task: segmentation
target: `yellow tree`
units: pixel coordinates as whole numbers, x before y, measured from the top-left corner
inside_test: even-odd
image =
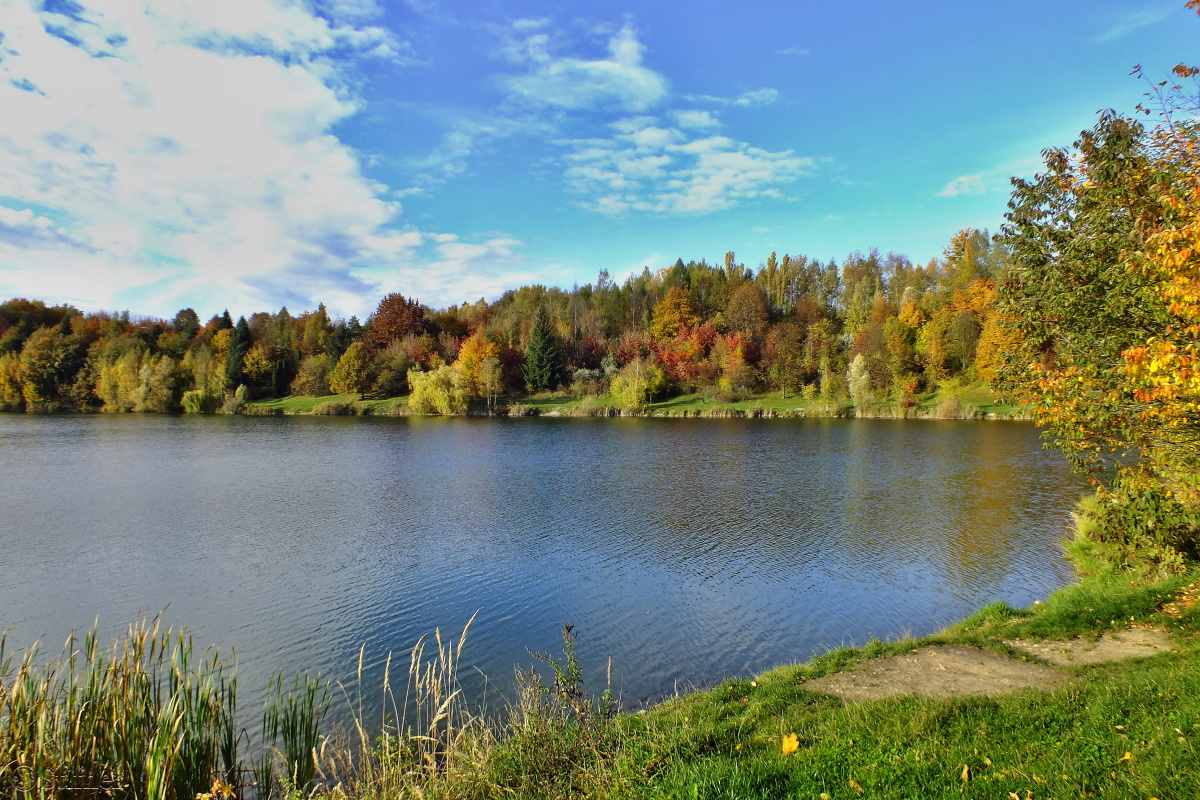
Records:
[[[1160,167],[1167,178],[1161,187],[1162,218],[1148,230],[1145,247],[1132,255],[1133,267],[1150,278],[1171,317],[1163,330],[1146,341],[1123,352],[1124,364],[1140,423],[1152,431],[1159,446],[1148,453],[1154,472],[1165,479],[1166,488],[1188,505],[1200,505],[1200,126],[1177,124],[1158,131],[1158,150],[1168,162]],[[1197,68],[1180,66],[1175,72],[1184,77],[1195,77]]]
[[[651,334],[660,341],[672,339],[682,331],[695,326],[699,322],[699,318],[692,305],[689,295],[683,288],[677,286],[671,288],[655,307],[651,324]]]
[[[463,387],[468,395],[475,397],[486,397],[494,386],[493,366],[499,363],[499,347],[484,334],[481,328],[461,343],[458,356],[453,366],[460,376]]]

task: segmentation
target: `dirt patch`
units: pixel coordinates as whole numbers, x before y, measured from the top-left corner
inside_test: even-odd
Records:
[[[1006,643],[1013,648],[1060,666],[1079,666],[1146,657],[1173,650],[1169,635],[1159,629],[1139,628],[1108,633],[1095,640],[1075,639],[1062,641],[1052,640],[1041,641],[1015,640]]]
[[[902,695],[937,697],[1001,694],[1028,688],[1050,688],[1064,681],[1066,676],[1051,667],[1017,660],[974,647],[945,645],[920,648],[908,654],[874,659],[850,670],[833,674],[806,682],[805,688],[838,696],[851,701],[871,700]]]

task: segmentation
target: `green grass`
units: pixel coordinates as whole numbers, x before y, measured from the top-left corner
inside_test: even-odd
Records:
[[[329,403],[343,404],[352,407],[359,415],[389,415],[401,412],[407,403],[407,396],[375,399],[359,399],[358,395],[348,394],[317,396],[294,395],[281,398],[265,399],[248,403],[246,413],[250,415],[269,415],[273,414],[296,415],[304,415],[313,414],[317,407]]]
[[[997,604],[934,637],[835,651],[801,665],[783,667],[669,701],[641,714],[619,716],[605,741],[608,749],[589,754],[575,773],[536,780],[522,770],[528,759],[496,757],[491,783],[519,797],[692,798],[853,798],[861,796],[876,798],[1006,798],[1011,791],[1019,797],[1200,798],[1200,613],[1176,620],[1160,614],[1159,605],[1200,573],[1144,585],[1108,572],[1080,581],[1030,609],[1018,610]],[[834,698],[806,691],[804,680],[929,643],[979,644],[1006,652],[1005,638],[1091,635],[1134,621],[1163,625],[1174,632],[1179,651],[1140,661],[1076,669],[1069,684],[1049,692],[1027,691],[996,698],[923,699],[911,697],[847,705]],[[781,737],[793,733],[799,738],[800,750],[790,756],[780,753]],[[528,752],[529,742],[503,742],[499,748]]]
[[[412,714],[385,689],[384,728],[367,727],[358,690],[339,695],[359,722],[339,735],[321,726],[326,690],[310,680],[275,684],[262,732],[231,738],[237,688],[220,659],[189,657],[185,638],[138,628],[109,654],[88,643],[74,665],[30,659],[6,664],[0,646],[0,794],[53,796],[64,786],[99,786],[112,797],[192,798],[218,776],[244,788],[270,774],[275,797],[289,797],[288,776],[315,777],[304,793],[355,800],[384,797],[565,799],[770,798],[1196,798],[1200,789],[1200,605],[1173,617],[1160,609],[1200,577],[1200,571],[1161,578],[1143,577],[1106,567],[1094,549],[1078,543],[1069,549],[1085,573],[1078,582],[1025,610],[996,603],[934,636],[834,650],[817,658],[680,696],[641,712],[612,715],[578,692],[577,666],[568,655],[554,684],[525,676],[513,705],[487,720],[472,714],[456,690],[462,644],[439,636],[415,649],[396,694],[414,701]],[[1155,625],[1172,633],[1177,650],[1142,660],[1070,669],[1067,682],[1050,691],[1029,690],[1003,696],[936,699],[907,697],[852,704],[809,690],[807,680],[931,643],[976,645],[1011,654],[1005,640],[1094,635],[1133,623]],[[781,753],[783,736],[796,736],[797,752]]]
[[[852,415],[853,407],[848,401],[829,401],[780,392],[771,392],[736,400],[723,400],[701,393],[682,394],[648,404],[642,413],[655,416],[756,415],[830,417]],[[252,415],[306,415],[320,412],[317,407],[331,403],[349,406],[354,414],[389,415],[405,414],[407,397],[359,400],[353,395],[332,395],[323,397],[297,396],[260,400],[247,404],[246,413]],[[508,403],[522,415],[587,416],[617,405],[609,395],[579,398],[564,390],[510,398]],[[999,403],[987,386],[971,385],[953,390],[954,399],[970,414],[990,414],[1002,418],[1020,417],[1021,409]],[[918,397],[915,404],[919,416],[936,416],[946,397],[935,392]],[[894,399],[873,401],[866,409],[867,416],[892,416],[896,406]]]

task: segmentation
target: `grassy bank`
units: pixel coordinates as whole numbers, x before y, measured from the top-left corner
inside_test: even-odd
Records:
[[[514,416],[593,416],[798,418],[867,417],[930,419],[1027,419],[1024,408],[1003,403],[986,386],[970,385],[949,391],[925,393],[902,403],[893,399],[869,401],[858,409],[848,400],[827,400],[773,392],[736,399],[726,399],[698,393],[685,394],[649,403],[637,409],[622,409],[612,396],[578,396],[566,391],[508,398],[499,404],[499,413]],[[337,395],[328,397],[294,396],[248,403],[243,413],[254,415],[304,415],[336,413],[350,415],[408,415],[407,397],[359,400],[354,395]]]
[[[465,637],[422,644],[399,667],[383,699],[383,724],[361,722],[379,717],[379,700],[366,703],[353,686],[338,691],[311,680],[274,684],[260,730],[236,731],[237,680],[219,657],[195,658],[183,637],[137,627],[109,653],[92,641],[71,644],[71,657],[58,662],[0,660],[0,793],[13,796],[56,796],[68,786],[98,788],[84,796],[183,798],[214,790],[289,796],[295,787],[327,797],[532,798],[1020,797],[1191,798],[1200,796],[1200,610],[1194,601],[1200,571],[1153,579],[1110,568],[1097,546],[1079,541],[1071,551],[1083,574],[1079,581],[1027,610],[994,604],[935,636],[838,650],[809,661],[677,697],[638,713],[614,713],[607,699],[584,696],[571,636],[565,636],[564,655],[547,662],[548,683],[531,671],[521,678],[516,701],[501,714],[481,720],[457,693],[456,669]],[[1175,650],[1140,660],[1063,668],[1054,686],[989,697],[901,697],[850,703],[817,689],[812,681],[932,645],[969,647],[1031,663],[1010,642],[1097,636],[1133,625],[1166,630]],[[347,703],[358,723],[338,732],[321,723],[330,702]]]

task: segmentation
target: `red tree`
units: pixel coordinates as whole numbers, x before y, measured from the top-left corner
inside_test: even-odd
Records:
[[[375,348],[383,348],[393,341],[400,339],[407,335],[424,333],[427,328],[424,307],[414,299],[408,299],[398,293],[390,293],[381,300],[375,312],[369,320],[365,337],[369,345]]]

